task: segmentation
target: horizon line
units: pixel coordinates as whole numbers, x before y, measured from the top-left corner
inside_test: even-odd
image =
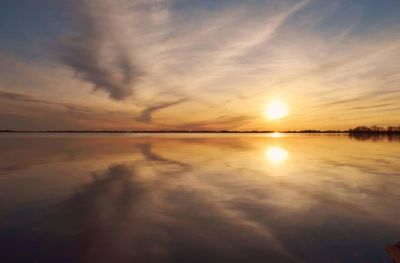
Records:
[[[259,130],[251,131],[253,130],[247,131],[233,131],[227,130],[228,131],[221,130],[223,131],[215,130],[170,130],[172,131],[166,130],[146,130],[142,131],[136,130],[130,130],[126,131],[122,130],[0,130],[0,133],[353,133],[349,130],[321,130],[323,131],[315,130],[306,130],[272,131],[257,131]],[[387,133],[386,131],[381,133]]]
[[[372,129],[364,126],[360,126],[352,129],[340,130],[335,130],[333,129],[325,130],[312,129],[294,130],[277,131],[271,130],[100,130],[102,129],[96,130],[24,130],[4,129],[0,129],[0,133],[400,133],[400,126],[396,127],[398,129],[390,129],[394,127],[389,126],[387,130],[376,126],[372,126],[375,128],[380,128],[378,129]]]
[[[0,131],[0,133],[297,133],[304,132],[309,133],[313,132],[318,133],[344,133],[350,130],[315,130],[311,129],[301,130],[288,130],[284,131],[262,130],[22,130],[4,129]]]

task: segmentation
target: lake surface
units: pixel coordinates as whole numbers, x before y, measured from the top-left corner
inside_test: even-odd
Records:
[[[400,140],[396,138],[357,138],[342,134],[317,135],[299,134],[115,134],[0,134],[0,262],[95,262],[203,262],[384,262],[392,262],[384,250],[385,245],[400,241]]]

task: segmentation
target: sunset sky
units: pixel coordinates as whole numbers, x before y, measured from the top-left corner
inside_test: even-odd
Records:
[[[400,125],[400,1],[392,0],[201,0],[2,0],[0,11],[0,129],[37,130],[85,129],[132,130],[176,129],[193,130],[253,130],[346,129],[361,125]]]

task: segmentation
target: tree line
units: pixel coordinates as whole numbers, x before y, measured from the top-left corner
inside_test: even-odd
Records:
[[[360,133],[379,134],[400,134],[400,125],[398,126],[389,126],[385,128],[380,126],[374,125],[370,127],[364,126],[359,126],[353,129],[351,129],[350,128],[349,133]]]

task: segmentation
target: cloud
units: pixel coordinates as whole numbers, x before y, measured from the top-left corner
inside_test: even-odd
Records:
[[[57,102],[39,99],[36,99],[35,97],[24,94],[11,92],[1,91],[0,89],[0,99],[5,99],[16,102],[35,103],[43,104],[53,106],[58,106],[63,107],[69,111],[71,113],[78,114],[76,113],[85,112],[90,112],[90,110],[89,109],[82,106],[67,103]]]
[[[11,92],[4,91],[0,91],[0,98],[2,98],[15,101],[32,102],[45,102],[43,101],[34,99],[30,96],[22,94]]]
[[[0,90],[0,99],[5,99],[17,102],[37,103],[45,104],[49,105],[60,106],[66,106],[64,107],[72,106],[67,104],[49,101],[38,99],[35,98],[31,96],[25,94],[17,93],[13,92],[3,91]]]
[[[79,0],[72,5],[71,12],[71,17],[77,25],[73,36],[62,39],[57,50],[60,52],[58,56],[59,61],[72,69],[78,77],[94,85],[95,89],[99,89],[107,92],[112,99],[121,100],[131,95],[139,78],[143,73],[142,69],[133,61],[130,50],[121,42],[122,34],[118,29],[116,17],[118,15],[116,3],[111,1],[98,1],[94,2],[86,0]]]
[[[152,121],[152,115],[157,111],[170,107],[180,104],[188,100],[184,99],[180,99],[175,101],[164,103],[159,104],[151,106],[150,106],[144,109],[136,119],[137,121],[145,123],[151,123]]]
[[[194,122],[189,122],[178,126],[179,129],[198,130],[229,130],[236,129],[244,125],[250,121],[255,119],[255,117],[254,116],[246,115],[242,115],[240,116],[222,116],[211,120],[207,120]]]

